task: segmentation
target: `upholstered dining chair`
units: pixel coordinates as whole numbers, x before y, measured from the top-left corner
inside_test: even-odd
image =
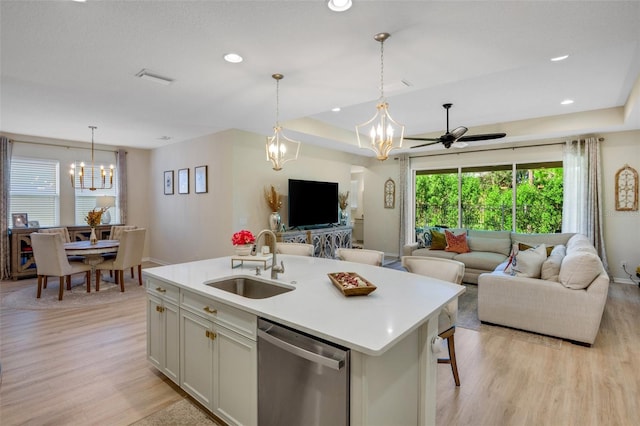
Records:
[[[420,256],[403,256],[401,260],[402,265],[410,272],[450,282],[457,284],[461,284],[465,269],[465,265],[461,262],[455,260]],[[445,306],[440,313],[438,320],[438,334],[442,339],[446,339],[448,348],[449,355],[449,359],[438,359],[438,363],[445,363],[451,365],[453,375],[456,386],[460,386],[460,381],[456,361],[454,336],[458,310],[458,301],[457,298]]]
[[[312,244],[300,243],[295,243],[278,242],[276,245],[276,252],[279,254],[286,254],[304,256],[308,256],[312,257],[314,254],[314,247]]]
[[[360,249],[338,248],[336,252],[337,257],[341,260],[354,262],[368,264],[378,266],[382,266],[384,261],[384,252],[375,250],[365,249]]]
[[[63,243],[67,243],[71,242],[69,233],[67,227],[59,227],[57,228],[49,228],[41,229],[37,232],[40,233],[55,234],[59,236],[63,241]],[[72,256],[67,256],[69,261],[76,261],[80,262],[84,260],[84,256],[70,255]],[[44,287],[46,289],[46,278],[45,276]]]
[[[47,279],[48,276],[59,276],[59,291],[58,300],[63,300],[65,277],[67,289],[71,290],[71,275],[78,273],[85,273],[85,278],[87,286],[87,292],[90,292],[90,284],[91,266],[80,262],[70,262],[67,258],[62,240],[58,234],[52,233],[30,233],[33,255],[36,263],[37,277],[37,298],[41,297],[43,285],[46,289]]]
[[[120,240],[121,235],[124,231],[129,230],[135,229],[138,227],[134,225],[113,225],[110,230],[109,239],[112,240]],[[106,260],[111,260],[116,257],[116,253],[110,253],[103,256]],[[135,268],[131,267],[131,278],[134,278],[134,269]],[[113,276],[113,271],[110,271],[110,276]]]
[[[142,285],[141,268],[142,258],[145,240],[146,228],[137,228],[130,230],[125,230],[120,237],[118,250],[115,258],[111,260],[106,260],[96,266],[96,291],[99,291],[99,287],[101,279],[101,270],[108,270],[116,271],[116,281],[120,286],[121,292],[124,292],[124,270],[138,266],[138,277],[139,285]]]

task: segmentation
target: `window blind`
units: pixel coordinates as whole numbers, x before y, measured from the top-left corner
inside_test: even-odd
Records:
[[[55,226],[59,224],[59,162],[54,160],[46,160],[22,158],[12,158],[11,162],[9,223],[11,223],[11,213],[27,213],[29,221],[38,221],[40,226]]]

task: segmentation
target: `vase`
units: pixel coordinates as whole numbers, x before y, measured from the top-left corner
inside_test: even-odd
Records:
[[[253,246],[253,244],[245,244],[243,245],[238,245],[234,246],[235,254],[239,256],[249,256],[251,253]]]
[[[341,209],[340,212],[340,225],[348,225],[349,223],[349,213],[347,209]]]
[[[97,244],[98,239],[97,238],[95,231],[95,227],[91,227],[91,231],[89,241],[90,239],[90,244],[94,245]]]
[[[269,223],[271,231],[276,232],[280,231],[281,221],[281,217],[278,211],[272,212],[269,217]]]

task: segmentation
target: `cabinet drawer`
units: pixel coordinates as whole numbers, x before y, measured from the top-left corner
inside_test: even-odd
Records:
[[[182,290],[181,295],[181,308],[184,308],[204,317],[212,320],[218,324],[228,328],[254,340],[256,339],[256,328],[257,320],[255,315],[224,304],[202,295],[197,294],[186,290]]]
[[[179,288],[171,284],[166,283],[162,281],[150,278],[146,278],[145,285],[148,293],[155,295],[164,299],[178,304],[179,300]]]

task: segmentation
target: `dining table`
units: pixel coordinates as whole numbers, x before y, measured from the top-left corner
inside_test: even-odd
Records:
[[[84,257],[84,263],[92,266],[91,275],[95,275],[97,265],[98,265],[104,261],[103,255],[110,253],[117,253],[119,246],[119,240],[99,240],[95,243],[91,243],[89,240],[77,241],[63,244],[67,256],[80,256]]]

